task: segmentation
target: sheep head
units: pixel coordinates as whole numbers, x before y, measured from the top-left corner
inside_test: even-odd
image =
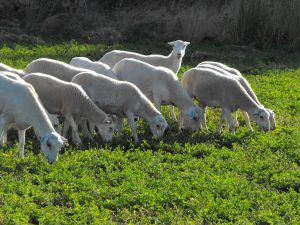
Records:
[[[168,126],[168,125],[165,119],[162,115],[157,115],[151,120],[149,124],[150,126],[151,131],[154,137],[158,137],[159,138],[163,136],[164,132]]]
[[[173,47],[173,53],[178,59],[182,59],[185,54],[186,47],[190,44],[190,42],[186,42],[179,40],[175,40],[177,41],[169,42],[167,43]]]
[[[55,132],[51,132],[41,137],[40,141],[40,145],[41,149],[45,156],[48,162],[51,163],[55,162],[58,158],[58,154],[61,149],[64,145],[68,145],[67,139]]]
[[[178,122],[182,124],[178,124],[180,125],[178,126],[184,129],[190,130],[194,132],[200,129],[200,122],[201,114],[203,113],[199,106],[192,106],[185,110],[180,110],[179,113],[179,117]]]
[[[270,129],[270,113],[264,108],[258,108],[254,110],[250,115],[253,120],[265,131],[269,131]]]
[[[108,117],[101,122],[102,123],[96,124],[98,131],[101,137],[104,142],[110,142],[112,141],[115,129],[115,124],[114,124],[112,119]]]

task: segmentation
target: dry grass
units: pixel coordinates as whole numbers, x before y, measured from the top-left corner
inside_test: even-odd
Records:
[[[23,0],[18,7],[20,8],[17,13],[20,20],[21,26],[26,32],[34,32],[38,35],[46,20],[50,17],[62,14],[67,16],[68,20],[62,20],[68,25],[66,33],[78,33],[78,31],[72,31],[72,29],[78,29],[83,39],[89,39],[97,41],[97,34],[100,40],[105,41],[109,36],[109,41],[132,38],[149,37],[153,37],[161,39],[183,39],[195,42],[209,39],[237,43],[261,45],[282,44],[287,44],[292,47],[299,46],[300,34],[300,1],[298,0],[218,0],[214,1],[204,0],[159,0],[148,1],[144,0],[119,0],[113,1],[105,0],[101,1],[89,0],[68,0],[58,1],[35,0],[29,1]],[[52,35],[47,33],[47,37],[56,37],[57,33],[55,31]],[[68,26],[72,23],[77,26]]]

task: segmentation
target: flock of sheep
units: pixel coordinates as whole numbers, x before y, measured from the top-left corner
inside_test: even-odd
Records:
[[[116,129],[119,139],[121,135],[125,116],[130,124],[135,144],[139,141],[136,129],[135,118],[140,117],[147,121],[154,137],[162,137],[168,125],[160,110],[160,105],[171,105],[172,119],[176,120],[174,106],[179,108],[178,119],[178,125],[180,129],[189,129],[196,132],[200,128],[207,129],[205,111],[206,107],[219,107],[223,111],[217,128],[220,133],[225,118],[228,122],[230,131],[234,132],[234,126],[238,125],[236,117],[232,119],[231,113],[241,109],[245,118],[247,126],[252,130],[250,120],[254,120],[264,131],[275,129],[275,116],[273,111],[264,107],[259,101],[245,78],[237,70],[220,63],[208,61],[202,62],[196,67],[185,72],[180,83],[177,76],[188,42],[179,40],[167,43],[174,48],[168,56],[158,55],[143,55],[132,52],[114,50],[106,54],[98,61],[94,62],[84,57],[74,57],[69,64],[52,59],[42,58],[33,61],[23,70],[18,70],[0,63],[0,130],[1,144],[5,144],[7,140],[7,130],[12,127],[18,130],[19,140],[19,151],[20,157],[24,157],[25,131],[32,126],[40,141],[40,146],[49,163],[55,162],[62,147],[68,143],[66,138],[70,127],[72,131],[72,142],[77,145],[82,144],[78,129],[80,127],[84,136],[92,140],[95,127],[104,142],[111,142]],[[57,115],[64,117],[64,125],[62,133]],[[198,100],[198,105],[195,105],[193,99]]]

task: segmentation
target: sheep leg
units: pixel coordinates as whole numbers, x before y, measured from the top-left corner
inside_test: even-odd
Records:
[[[172,119],[176,122],[177,120],[175,113],[175,109],[174,111],[175,107],[172,105],[170,105],[170,110]]]
[[[118,139],[120,139],[122,135],[122,132],[124,124],[124,118],[118,117],[117,116],[115,123],[116,121],[116,127],[117,131]]]
[[[65,119],[63,129],[63,137],[67,138],[68,130],[69,132],[70,125],[67,119]]]
[[[6,127],[6,119],[2,116],[0,116],[0,138],[2,141],[3,135],[3,133],[6,132],[5,125]]]
[[[222,126],[225,119],[225,112],[223,109],[222,111],[219,122],[218,121],[217,131],[220,135],[221,134]]]
[[[159,112],[160,112],[161,101],[156,99],[154,99],[154,105]]]
[[[181,110],[179,111],[178,120],[178,129],[180,130],[183,126],[183,111]]]
[[[19,156],[20,158],[24,158],[24,153],[25,141],[25,137],[26,129],[22,130],[18,130],[19,146]]]
[[[227,118],[228,123],[229,127],[229,131],[234,133],[235,131],[234,126],[234,122],[232,118],[231,113],[229,110],[224,110],[226,118]]]
[[[251,131],[253,131],[250,120],[248,113],[244,111],[242,111],[243,116],[245,120],[246,124]]]
[[[7,129],[4,129],[2,135],[1,142],[0,140],[0,145],[5,145],[7,142]]]
[[[134,113],[130,112],[127,112],[126,114],[128,121],[129,124],[131,128],[133,135],[135,144],[137,144],[139,140],[138,137],[136,129],[136,126],[134,118]]]
[[[68,122],[72,129],[72,139],[73,139],[73,131],[74,133],[74,138],[75,140],[71,140],[76,144],[74,145],[78,145],[77,146],[82,144],[82,142],[79,136],[78,130],[78,126],[71,115],[69,114],[68,113],[65,117],[65,118]]]
[[[93,141],[93,138],[87,127],[86,120],[82,118],[81,118],[79,122],[80,125],[82,129],[84,136],[88,138],[89,140]]]
[[[234,115],[234,126],[237,127],[239,126],[239,123],[237,117],[237,112],[235,112]]]
[[[90,134],[93,134],[95,130],[95,124],[93,122],[89,121],[88,120],[89,124],[89,130]]]
[[[206,119],[206,108],[200,107],[200,108],[202,111],[200,115],[200,121],[201,129],[204,129],[205,131],[209,131],[208,130]]]

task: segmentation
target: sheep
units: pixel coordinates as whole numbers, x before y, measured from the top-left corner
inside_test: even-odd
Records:
[[[116,64],[113,69],[117,76],[119,80],[129,81],[137,86],[148,98],[153,101],[155,106],[159,111],[161,105],[173,105],[177,107],[182,110],[184,116],[187,122],[185,128],[195,131],[199,130],[199,121],[201,112],[199,107],[194,105],[192,98],[188,94],[179,81],[177,77],[173,71],[164,67],[157,67],[141,61],[134,59],[123,59]]]
[[[75,67],[63,62],[51,59],[45,58],[41,58],[33,61],[25,67],[24,71],[26,74],[38,72],[43,73],[54,76],[59,79],[61,80],[70,82],[75,75],[82,72],[89,71],[91,70]]]
[[[109,77],[114,79],[118,79],[117,78],[111,67],[101,62],[94,62],[89,59],[85,57],[76,57],[72,58],[69,64],[73,66],[86,69],[90,69],[91,70]]]
[[[78,85],[70,82],[66,82],[52,76],[46,74],[38,73],[32,73],[25,76],[24,80],[29,83],[34,87],[46,109],[51,113],[57,113],[62,114],[71,126],[72,130],[74,133],[73,140],[76,145],[81,145],[82,143],[78,133],[78,127],[75,120],[82,118],[87,119],[92,122],[97,126],[99,134],[105,142],[111,142],[113,137],[114,129],[114,125],[112,120],[100,109],[95,105],[82,88]],[[65,136],[67,132],[66,126],[64,127],[63,136]]]
[[[210,68],[222,73],[225,75],[230,76],[234,76],[238,79],[241,84],[245,89],[249,95],[258,104],[263,106],[259,101],[247,80],[244,78],[238,70],[227,66],[227,65],[218,62],[210,61],[203,61],[197,65],[197,67],[206,68]],[[275,114],[274,111],[268,108],[264,108],[270,113],[270,129],[273,130],[276,128]],[[252,130],[251,124],[249,118],[249,117],[246,112],[242,111],[243,114],[246,121],[246,123],[250,130]],[[235,113],[234,121],[236,126],[238,126],[237,113]]]
[[[17,128],[19,132],[20,142],[19,153],[20,157],[24,158],[25,131],[29,125],[33,127],[38,137],[40,137],[40,147],[46,158],[49,163],[55,162],[58,158],[58,153],[63,146],[67,144],[67,140],[56,132],[55,131],[48,117],[44,108],[40,102],[34,89],[31,85],[17,79],[9,77],[4,74],[0,74],[0,139],[2,139],[3,132],[9,127],[13,127]]]
[[[20,76],[24,76],[25,74],[26,73],[22,70],[13,68],[5,64],[1,63],[0,64],[0,71],[7,71],[12,72]]]
[[[235,77],[231,76],[226,76],[219,72],[218,71],[206,68],[192,68],[184,73],[181,82],[184,87],[190,96],[198,100],[199,105],[202,109],[203,113],[201,116],[201,125],[207,130],[204,111],[206,106],[215,107],[220,107],[222,110],[222,114],[218,126],[218,131],[220,134],[223,120],[226,117],[228,121],[230,131],[234,133],[234,123],[231,116],[231,112],[235,112],[239,108],[247,112],[250,117],[265,131],[269,131],[270,127],[269,116],[270,116],[269,112],[263,107],[254,101],[249,95],[245,89]],[[180,112],[179,117],[180,123],[186,123]]]
[[[148,121],[153,136],[157,137],[161,137],[168,126],[167,122],[158,110],[153,105],[147,97],[133,84],[128,82],[115,80],[93,72],[84,72],[75,76],[71,81],[81,86],[95,103],[98,106],[107,113],[114,114],[121,118],[126,116],[131,127],[135,143],[139,142],[134,119],[134,115],[140,116],[144,118]],[[122,130],[123,120],[118,123],[119,138]]]
[[[182,40],[177,40],[172,42],[168,42],[168,44],[172,46],[173,48],[172,52],[167,56],[155,54],[151,55],[144,55],[133,52],[128,51],[114,50],[107,53],[102,57],[99,61],[108,65],[112,68],[113,68],[116,63],[121,60],[125,58],[133,58],[150,64],[156,66],[160,66],[165,67],[170,69],[176,74],[177,74],[182,62],[183,56],[184,58],[186,48],[190,43],[191,42],[180,41]]]
[[[59,122],[58,115],[54,114],[51,114],[46,111],[47,115],[49,118],[51,122],[51,123],[55,129],[56,132],[60,134],[61,134],[62,129]],[[26,83],[19,75],[13,72],[7,71],[2,71],[1,74],[6,76],[12,79],[18,80],[18,81]]]
[[[25,135],[27,128],[28,130],[31,126],[28,125],[28,127],[20,130],[18,130],[19,145],[19,149],[20,157],[23,158],[24,156],[25,139]],[[55,130],[58,134],[61,134],[61,129],[57,115],[50,114],[46,111],[47,114]],[[2,71],[1,74],[13,79],[17,80],[26,84],[26,82],[16,74],[8,71]],[[7,143],[7,132],[10,127],[7,126],[3,131],[2,136],[2,140],[1,138],[0,144],[3,145]],[[17,130],[18,128],[18,126],[12,124],[11,126],[14,127],[14,125]]]

